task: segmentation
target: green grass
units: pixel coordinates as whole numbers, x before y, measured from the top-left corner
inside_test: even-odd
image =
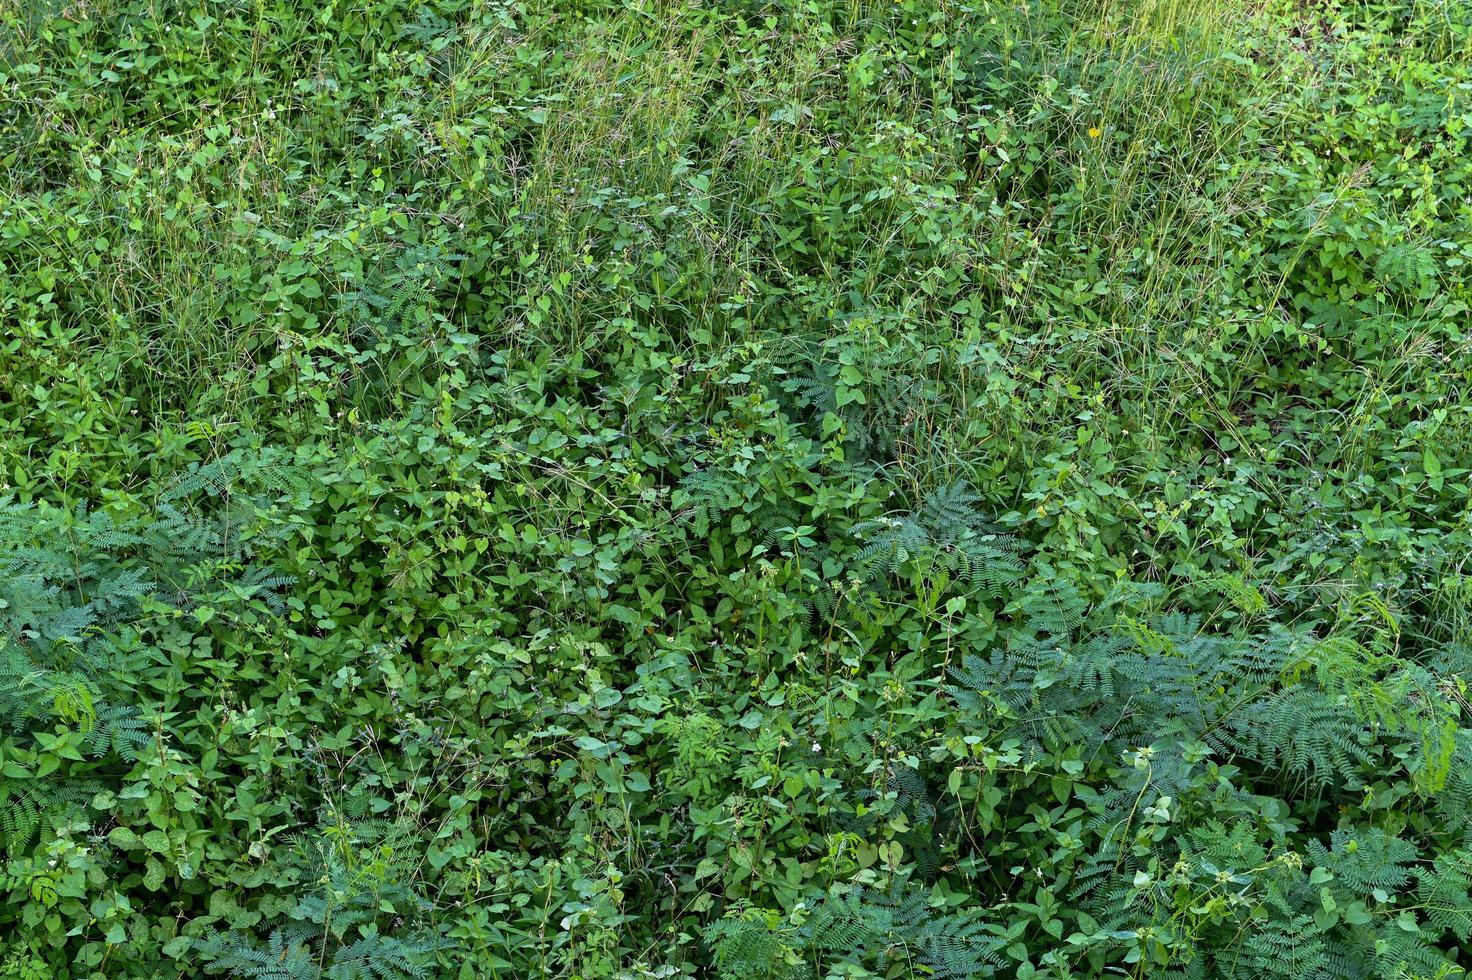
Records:
[[[1466,972],[1472,919],[1469,523],[1472,9],[1454,0],[1278,2],[839,0],[284,3],[271,0],[53,0],[0,6],[0,977],[955,978],[1444,978]]]

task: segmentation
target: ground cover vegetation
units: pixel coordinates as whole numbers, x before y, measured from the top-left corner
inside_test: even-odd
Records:
[[[24,0],[0,13],[0,977],[521,978],[1446,978],[1472,961],[1472,569],[1469,263],[1472,259],[1472,5],[1460,0],[558,0]]]

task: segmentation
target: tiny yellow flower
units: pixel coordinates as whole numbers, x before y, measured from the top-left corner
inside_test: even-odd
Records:
[[[1097,127],[1091,127],[1088,131],[1088,136],[1091,138],[1098,138],[1101,134],[1101,129]]]

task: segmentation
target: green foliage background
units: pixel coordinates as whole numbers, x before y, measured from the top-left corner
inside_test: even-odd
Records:
[[[638,0],[330,0],[28,0],[0,11],[0,977],[966,978],[1444,978],[1465,972],[1472,926],[1472,587],[1469,556],[1472,6],[1462,0],[1020,0]]]

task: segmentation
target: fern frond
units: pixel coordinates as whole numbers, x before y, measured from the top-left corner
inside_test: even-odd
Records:
[[[288,936],[278,929],[263,944],[242,933],[221,933],[196,942],[196,951],[205,964],[205,972],[252,980],[315,980],[319,977],[318,958],[302,938]]]
[[[1417,857],[1417,850],[1414,844],[1388,834],[1379,828],[1369,828],[1361,830],[1340,828],[1331,832],[1330,847],[1326,849],[1320,840],[1309,840],[1306,853],[1315,866],[1326,868],[1333,873],[1339,885],[1368,899],[1375,890],[1396,895],[1412,879],[1412,866]]]
[[[0,847],[13,854],[19,852],[36,838],[47,819],[66,815],[79,809],[102,788],[97,780],[52,778],[44,780],[22,780],[0,779],[0,840]]]
[[[420,980],[430,975],[429,962],[436,951],[446,948],[448,944],[439,937],[426,933],[404,939],[389,936],[371,935],[362,937],[334,952],[331,963],[322,975],[329,980]]]

